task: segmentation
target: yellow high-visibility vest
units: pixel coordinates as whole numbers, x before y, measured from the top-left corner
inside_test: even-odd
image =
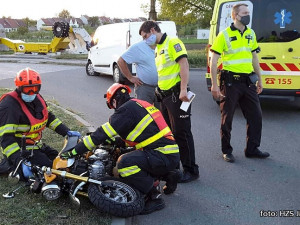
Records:
[[[162,44],[157,44],[155,52],[155,57],[156,55],[155,61],[158,73],[158,85],[161,90],[168,90],[174,86],[181,80],[180,75],[180,66],[175,60],[179,56],[185,54],[187,54],[185,47],[182,42],[177,38],[170,38],[168,35]]]
[[[240,73],[250,73],[253,71],[252,58],[252,52],[259,47],[257,43],[255,34],[253,30],[249,28],[246,29],[242,35],[238,29],[234,28],[233,30],[231,26],[219,33],[210,50],[212,50],[221,54],[222,59],[223,69],[233,72]]]

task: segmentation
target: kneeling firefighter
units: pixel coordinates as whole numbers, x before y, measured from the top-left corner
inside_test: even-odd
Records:
[[[3,95],[0,100],[0,147],[4,157],[0,163],[0,173],[6,173],[15,168],[18,164],[22,157],[27,157],[33,148],[33,154],[30,159],[32,164],[51,167],[53,159],[58,155],[57,151],[40,142],[44,128],[47,127],[53,130],[57,133],[63,136],[67,135],[70,129],[62,123],[51,111],[49,111],[45,101],[39,93],[42,84],[40,74],[29,68],[25,68],[17,73],[15,80],[16,89],[13,91]],[[21,153],[21,139],[24,134],[26,138],[26,151]],[[19,172],[21,179],[24,179],[21,168]]]
[[[113,140],[115,136],[119,136],[130,146],[135,147],[136,150],[130,152],[122,155],[118,158],[117,166],[120,177],[124,182],[130,184],[141,192],[146,195],[146,203],[142,214],[147,214],[160,209],[164,208],[165,204],[160,193],[155,185],[155,177],[163,177],[166,182],[164,189],[164,194],[169,194],[175,192],[180,175],[175,169],[179,162],[179,149],[170,130],[165,121],[160,111],[148,102],[131,98],[130,95],[131,89],[125,85],[114,83],[107,91],[106,98],[108,107],[115,110],[114,114],[110,117],[109,122],[105,123],[94,132],[87,136],[72,150],[61,155],[64,158],[69,158],[93,149],[98,145],[103,143],[107,140]]]

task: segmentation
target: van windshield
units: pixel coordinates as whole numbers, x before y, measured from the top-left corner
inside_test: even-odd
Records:
[[[252,20],[249,26],[255,31],[257,38],[257,42],[289,42],[300,38],[300,0],[252,0],[250,1],[244,1],[225,3],[220,7],[220,14],[218,24],[220,24],[220,27],[218,27],[217,31],[224,29],[222,26],[222,16],[226,10],[226,4],[234,4],[243,2],[249,5],[250,12]]]

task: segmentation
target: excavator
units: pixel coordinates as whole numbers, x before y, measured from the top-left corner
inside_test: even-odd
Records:
[[[55,53],[62,50],[69,48],[70,53],[85,54],[87,53],[86,46],[86,42],[90,42],[91,38],[84,28],[72,28],[68,23],[62,22],[55,22],[52,27],[46,27],[42,29],[48,30],[52,30],[54,37],[50,43],[36,42],[29,42],[27,43],[23,41],[19,40],[13,40],[6,38],[0,37],[0,44],[4,44],[15,52],[28,54],[33,53],[44,54],[51,53]]]

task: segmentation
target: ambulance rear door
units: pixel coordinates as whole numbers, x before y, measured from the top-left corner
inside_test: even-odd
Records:
[[[300,21],[300,0],[253,0],[252,30],[254,29],[261,52],[258,54],[262,73],[262,78],[264,89],[262,94],[273,95],[300,96]]]

